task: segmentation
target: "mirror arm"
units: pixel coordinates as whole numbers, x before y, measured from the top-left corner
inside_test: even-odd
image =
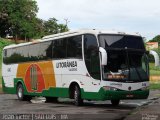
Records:
[[[154,56],[155,62],[155,66],[160,66],[159,55],[157,54],[158,53],[152,50],[150,50],[149,53]]]
[[[107,65],[107,53],[105,49],[101,47],[99,47],[99,51],[101,54],[101,64],[103,65]]]

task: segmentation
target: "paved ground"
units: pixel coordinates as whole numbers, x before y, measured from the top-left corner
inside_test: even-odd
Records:
[[[85,102],[84,106],[78,107],[74,106],[73,101],[68,99],[59,99],[59,103],[33,103],[26,101],[21,101],[17,100],[17,96],[15,95],[4,94],[0,94],[0,114],[1,112],[0,118],[14,118],[15,120],[15,115],[29,114],[30,116],[30,120],[31,118],[38,119],[46,119],[44,118],[53,119],[61,119],[59,120],[68,119],[79,119],[90,120],[94,119],[97,120],[101,119],[110,120],[122,120],[124,119],[129,120],[133,118],[137,118],[132,120],[140,120],[142,119],[142,115],[144,116],[147,114],[141,114],[144,108],[147,112],[143,112],[145,113],[149,112],[155,107],[158,111],[160,108],[156,107],[160,104],[160,100],[157,98],[160,91],[152,91],[148,100],[134,100],[121,101],[120,105],[117,107],[112,107],[109,101],[105,101],[93,102],[85,101]],[[150,106],[153,107],[153,108],[150,108]],[[146,120],[148,119],[143,119]],[[157,120],[159,119],[154,119]]]
[[[156,90],[151,92],[153,93],[150,95],[150,99],[151,99],[147,105],[144,105],[140,107],[138,107],[131,112],[131,114],[126,117],[125,120],[160,120],[160,90]]]

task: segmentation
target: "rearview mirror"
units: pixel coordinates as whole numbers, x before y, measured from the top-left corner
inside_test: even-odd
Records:
[[[160,66],[159,55],[157,54],[158,53],[152,50],[150,50],[149,53],[154,56],[155,62],[155,66]]]
[[[107,65],[107,53],[105,49],[101,47],[99,47],[99,51],[101,54],[101,64],[103,65]]]

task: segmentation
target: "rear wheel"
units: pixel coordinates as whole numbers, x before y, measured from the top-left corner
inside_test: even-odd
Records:
[[[31,100],[32,97],[30,96],[24,95],[24,89],[22,84],[18,84],[17,89],[17,96],[20,101],[29,100],[27,101]]]
[[[81,94],[80,89],[76,84],[74,91],[74,102],[76,106],[78,106],[83,105],[83,99],[81,98]]]
[[[111,100],[112,105],[114,106],[118,106],[120,101],[121,100]]]

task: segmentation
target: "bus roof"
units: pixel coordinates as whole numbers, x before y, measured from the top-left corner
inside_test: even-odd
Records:
[[[108,34],[123,35],[129,35],[138,36],[142,36],[138,33],[129,33],[121,32],[113,30],[105,30],[89,29],[82,29],[78,30],[70,31],[67,32],[55,34],[51,35],[45,36],[41,39],[39,39],[35,41],[26,43],[14,44],[4,47],[3,49],[7,49],[17,47],[23,46],[27,45],[34,44],[47,41],[61,38],[66,37],[70,37],[75,35],[88,34],[96,34],[94,35],[103,34]]]

